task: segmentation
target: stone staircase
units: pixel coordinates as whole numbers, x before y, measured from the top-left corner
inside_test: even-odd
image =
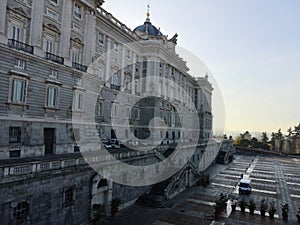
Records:
[[[170,179],[168,179],[166,180],[161,182],[154,185],[149,193],[149,194],[141,196],[137,201],[138,204],[141,204],[156,208],[169,208],[173,206],[173,201],[165,196],[165,190],[167,187],[170,181]]]
[[[172,200],[165,197],[166,196],[159,195],[155,195],[147,194],[149,195],[144,195],[140,197],[137,201],[137,204],[140,204],[148,206],[155,208],[169,208],[173,206],[173,202]]]

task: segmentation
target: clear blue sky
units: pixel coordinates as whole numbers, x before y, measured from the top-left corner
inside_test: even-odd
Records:
[[[300,123],[300,0],[187,0],[183,1],[165,0],[161,1],[155,0],[106,0],[103,7],[132,29],[144,22],[147,4],[151,5],[151,22],[156,26],[161,28],[162,33],[171,36],[177,32],[179,36],[178,45],[187,49],[198,56],[210,69],[220,88],[224,99],[226,114],[226,130],[241,132],[246,130],[253,131],[265,131],[269,132],[276,131],[280,128],[285,132],[289,127]]]

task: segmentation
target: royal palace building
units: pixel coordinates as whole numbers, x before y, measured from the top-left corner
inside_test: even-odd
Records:
[[[212,136],[212,119],[211,98],[213,89],[206,76],[197,78],[190,75],[186,62],[176,53],[177,33],[171,39],[151,24],[149,11],[145,23],[132,30],[102,8],[103,0],[1,0],[0,7],[0,224],[89,224],[93,219],[92,209],[95,204],[103,205],[108,217],[110,213],[111,201],[116,198],[121,199],[120,209],[133,204],[142,196],[160,195],[167,200],[194,184],[198,173],[206,169],[213,161],[219,149],[218,144],[209,142]],[[82,151],[108,151],[116,160],[133,165],[148,165],[163,161],[179,146],[183,149],[189,149],[190,143],[194,143],[196,149],[186,161],[180,162],[180,170],[159,182],[164,191],[159,193],[157,184],[131,185],[127,182],[119,182],[96,172]],[[197,128],[194,122],[196,116],[190,118],[185,115],[196,115]],[[101,160],[96,159],[97,166],[101,167]],[[154,122],[152,131],[148,126]],[[161,120],[151,120],[158,116]],[[102,142],[93,141],[96,137]]]

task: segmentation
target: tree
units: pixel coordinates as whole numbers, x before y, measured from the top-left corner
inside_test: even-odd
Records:
[[[272,132],[271,137],[271,139],[269,143],[271,144],[272,148],[273,150],[275,146],[275,140],[276,136],[274,132]]]
[[[281,131],[281,129],[279,129],[277,133],[275,133],[276,138],[280,139],[281,141],[283,139],[283,135]]]
[[[242,137],[241,136],[237,136],[234,141],[234,145],[239,146],[242,139]]]
[[[258,142],[257,138],[253,137],[251,140],[251,145],[253,148],[257,148],[258,146]]]
[[[243,147],[247,147],[251,146],[251,142],[247,139],[242,139],[240,142],[239,146]]]
[[[251,133],[250,135],[249,131],[247,131],[243,134],[240,134],[243,139],[251,140]]]
[[[262,140],[263,144],[267,144],[267,143],[269,139],[266,132],[263,132],[261,138],[261,142]]]
[[[300,137],[300,122],[299,125],[294,127],[293,136],[295,140],[297,138]]]

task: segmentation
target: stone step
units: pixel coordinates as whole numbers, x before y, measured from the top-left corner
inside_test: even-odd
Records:
[[[172,200],[160,195],[143,195],[145,196],[141,196],[137,201],[138,204],[141,204],[156,208],[169,208],[173,206],[173,202]]]

